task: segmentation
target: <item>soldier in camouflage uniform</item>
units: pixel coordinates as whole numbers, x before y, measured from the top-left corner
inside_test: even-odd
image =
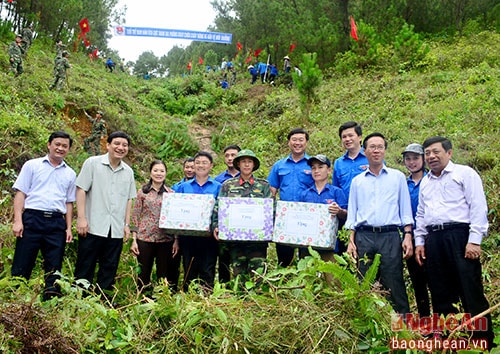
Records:
[[[64,85],[66,81],[67,72],[66,74],[67,69],[71,68],[71,66],[68,59],[69,55],[68,51],[63,51],[62,53],[62,57],[56,59],[56,64],[54,72],[55,77],[54,82],[50,87],[50,90],[57,88],[57,90],[61,90],[64,86]]]
[[[32,28],[33,30],[33,25],[30,25],[22,30],[22,40],[21,45],[25,54],[27,54],[27,52],[32,43],[33,39],[33,33]]]
[[[93,155],[100,155],[100,138],[107,135],[106,122],[102,119],[103,113],[102,111],[96,111],[96,117],[92,118],[88,113],[84,111],[85,114],[89,120],[92,124],[92,130],[91,135],[84,140],[84,147],[88,154]]]
[[[14,42],[11,43],[9,47],[9,59],[11,66],[11,73],[12,71],[16,77],[23,73],[22,58],[23,51],[21,43],[22,39],[22,35],[17,34]]]
[[[229,179],[223,183],[218,197],[272,198],[269,182],[264,179],[254,177],[252,172],[259,168],[260,162],[253,151],[246,149],[240,151],[234,159],[232,164],[241,172],[239,176]],[[268,242],[252,241],[225,241],[228,245],[231,258],[232,273],[235,278],[239,275],[249,277],[253,270],[263,267],[267,257],[267,250]],[[212,225],[214,230],[214,236],[218,239],[218,205],[216,204],[213,215]]]

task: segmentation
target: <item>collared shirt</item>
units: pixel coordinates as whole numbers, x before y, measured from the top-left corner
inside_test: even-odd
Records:
[[[228,170],[225,170],[225,171],[216,176],[215,179],[218,182],[222,184],[223,183],[227,180],[240,175],[240,174],[239,170],[235,176],[231,175]]]
[[[207,181],[201,186],[197,183],[196,177],[192,179],[185,182],[180,185],[177,191],[179,193],[202,194],[212,194],[216,199],[218,195],[221,187],[221,184],[211,177],[209,177]]]
[[[185,182],[191,180],[184,177],[183,179],[176,183],[170,188],[176,192],[178,192],[178,189],[181,184]]]
[[[76,195],[76,185],[75,187],[76,173],[64,161],[56,167],[52,166],[47,155],[44,157],[32,159],[24,164],[13,186],[14,190],[23,192],[26,196],[24,206],[25,209],[33,209],[45,211],[54,211],[66,214],[66,203],[71,203],[75,201]]]
[[[362,225],[379,226],[398,225],[396,226],[413,225],[413,222],[410,197],[406,182],[405,174],[395,169],[389,168],[384,165],[381,170],[378,176],[374,175],[369,169],[357,176],[352,180],[348,205],[348,213],[347,220],[345,225],[347,229],[354,230]]]
[[[115,170],[111,167],[108,154],[88,158],[84,163],[76,181],[77,186],[86,192],[86,215],[89,228],[89,233],[98,236],[107,237],[111,228],[111,238],[123,238],[124,232],[126,209],[129,200],[136,197],[136,190],[133,171],[125,162],[121,161],[119,165]]]
[[[416,221],[415,243],[417,247],[425,244],[424,237],[427,233],[426,226],[453,222],[470,223],[469,239],[470,243],[480,244],[488,229],[488,221],[487,217],[488,209],[481,179],[479,175],[475,170],[468,166],[455,164],[451,160],[439,176],[435,176],[431,171],[422,179],[420,190]]]
[[[132,216],[132,223],[135,227],[137,231],[137,239],[147,242],[170,242],[175,238],[171,235],[167,234],[166,229],[159,229],[159,223],[163,194],[161,194],[153,188],[147,193],[143,193],[142,188],[137,191],[137,198],[135,201]],[[168,194],[168,191],[163,192]]]
[[[345,209],[347,208],[347,199],[345,195],[341,189],[332,185],[327,183],[321,192],[318,192],[317,188],[315,184],[308,189],[303,192],[301,196],[299,201],[302,202],[314,203],[329,204],[336,202],[340,208]]]
[[[332,183],[333,186],[341,188],[345,194],[346,198],[349,198],[350,186],[352,181],[354,177],[367,170],[369,164],[367,159],[364,153],[364,149],[362,147],[357,156],[352,160],[348,155],[348,150],[342,156],[335,160],[333,168]]]
[[[415,221],[416,213],[417,213],[418,201],[420,186],[422,179],[417,182],[416,184],[413,178],[412,180],[411,175],[407,178],[407,184],[410,195],[412,211],[413,218]],[[423,178],[427,173],[424,170]]]
[[[226,181],[223,183],[219,193],[219,197],[237,197],[260,198],[272,198],[269,182],[267,180],[260,178],[256,178],[252,175],[250,179],[246,181],[239,177],[235,177]],[[212,221],[212,227],[214,228],[218,226],[218,200],[215,205]]]
[[[314,180],[312,178],[311,169],[307,162],[309,157],[306,153],[302,159],[296,162],[292,159],[292,154],[276,162],[272,168],[267,179],[273,188],[279,189],[280,200],[287,201],[299,201],[302,192],[310,187],[314,184]]]

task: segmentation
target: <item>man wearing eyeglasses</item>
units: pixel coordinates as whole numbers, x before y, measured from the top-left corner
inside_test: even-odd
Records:
[[[409,305],[403,277],[403,258],[408,258],[413,254],[412,237],[412,229],[413,221],[410,197],[404,174],[399,171],[385,166],[384,161],[387,142],[381,133],[373,133],[364,138],[363,145],[369,165],[367,170],[355,177],[351,183],[348,206],[348,216],[345,226],[352,231],[346,253],[360,260],[358,264],[360,273],[364,276],[377,253],[381,255],[381,262],[379,268],[379,280],[382,286],[389,291],[388,299],[399,314],[409,314]],[[400,228],[404,228],[403,240],[401,243]]]

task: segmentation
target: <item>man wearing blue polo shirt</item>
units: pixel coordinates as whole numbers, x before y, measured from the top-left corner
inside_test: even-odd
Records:
[[[240,175],[240,172],[236,168],[233,163],[233,161],[236,157],[238,153],[241,149],[238,145],[229,145],[224,148],[224,161],[227,169],[215,177],[216,181],[222,184],[227,180],[236,177]],[[218,245],[218,272],[219,282],[224,283],[229,282],[231,277],[230,266],[231,261],[229,251],[226,243],[220,242]]]
[[[268,179],[274,197],[279,190],[280,201],[299,201],[303,192],[314,184],[311,173],[311,169],[307,162],[309,157],[305,152],[309,138],[309,134],[302,128],[294,128],[288,135],[288,143],[291,153],[286,157],[276,162],[273,166],[269,174]],[[276,244],[276,250],[279,264],[286,267],[292,263],[294,256],[294,247],[281,244]]]
[[[362,137],[362,127],[356,122],[350,121],[343,124],[339,127],[339,135],[343,148],[347,149],[343,155],[335,160],[333,168],[332,185],[342,189],[347,199],[349,199],[350,186],[353,178],[365,171],[368,167],[368,161],[364,153],[364,150],[361,145]],[[336,252],[341,253],[345,252],[348,246],[338,239],[337,242]],[[343,227],[344,221],[340,219],[339,229]]]
[[[362,137],[362,129],[360,125],[352,120],[341,125],[339,129],[339,134],[342,144],[346,151],[342,156],[335,160],[333,168],[332,185],[341,188],[348,199],[349,197],[349,192],[352,179],[356,176],[364,171],[368,168],[368,161],[364,153],[364,150],[361,145]]]
[[[180,238],[184,272],[184,290],[186,291],[193,280],[198,279],[209,289],[213,288],[215,276],[215,268],[217,260],[218,246],[216,239],[212,237],[182,236]],[[195,170],[195,177],[192,179],[181,184],[176,192],[180,193],[203,194],[212,194],[216,199],[222,185],[209,176],[213,165],[213,159],[209,152],[201,151],[194,156]]]

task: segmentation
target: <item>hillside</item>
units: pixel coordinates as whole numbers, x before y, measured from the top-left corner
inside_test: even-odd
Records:
[[[278,285],[269,280],[269,291],[275,296],[235,299],[219,288],[210,300],[198,294],[174,295],[160,293],[156,304],[142,300],[134,291],[135,260],[126,253],[119,273],[120,301],[128,303],[121,310],[109,309],[94,299],[86,300],[67,284],[67,296],[60,300],[69,312],[59,313],[55,304],[38,304],[35,293],[21,283],[8,280],[13,244],[10,228],[13,181],[25,160],[44,154],[49,131],[64,129],[76,139],[67,160],[77,173],[87,156],[83,149],[83,139],[88,136],[91,127],[82,110],[92,113],[99,109],[104,110],[108,131],[125,130],[132,138],[132,147],[127,159],[134,170],[138,186],[145,181],[149,163],[155,157],[161,157],[168,165],[168,182],[172,184],[181,178],[180,162],[200,149],[210,150],[217,156],[214,174],[225,169],[221,152],[224,146],[235,143],[255,151],[262,161],[258,175],[265,177],[273,163],[287,152],[286,135],[293,127],[304,126],[310,133],[309,154],[323,153],[334,159],[342,153],[337,131],[341,123],[352,119],[362,124],[365,135],[378,130],[388,138],[387,165],[404,170],[400,153],[409,142],[421,142],[431,135],[449,136],[454,145],[454,161],[471,165],[481,174],[488,200],[491,231],[484,245],[483,274],[488,298],[492,306],[500,302],[500,257],[499,253],[500,167],[500,38],[498,34],[485,32],[471,37],[431,43],[426,62],[419,70],[387,70],[376,68],[343,74],[333,69],[326,70],[315,103],[307,120],[302,119],[298,92],[283,86],[251,85],[248,72],[238,72],[238,83],[226,91],[217,86],[218,77],[199,72],[184,78],[142,80],[118,71],[109,74],[101,61],[90,62],[82,53],[71,53],[68,86],[62,91],[47,90],[52,81],[54,53],[51,44],[36,39],[24,64],[25,73],[16,78],[8,74],[7,42],[1,42],[0,107],[0,207],[0,284],[2,301],[12,304],[3,310],[11,320],[31,326],[41,318],[54,326],[47,329],[49,339],[59,329],[65,329],[68,341],[57,345],[81,349],[138,352],[159,352],[169,344],[180,352],[243,352],[242,347],[256,353],[267,347],[279,352],[327,352],[322,333],[342,352],[356,352],[366,345],[372,349],[386,346],[390,333],[387,309],[365,291],[368,307],[355,307],[352,303],[357,295],[341,297],[339,289],[325,290],[316,278],[316,270],[324,266],[317,259],[287,272],[274,270]],[[21,346],[18,332],[13,331],[14,340],[0,334],[0,350],[16,351]],[[302,294],[295,290],[286,292],[279,287],[297,286],[303,281],[311,281]],[[65,270],[71,275],[75,247],[71,244]],[[500,314],[498,310],[493,314],[497,334],[500,327]],[[323,327],[336,321],[340,326],[333,332]],[[351,319],[364,313],[369,316],[352,325]],[[283,321],[284,328],[270,330],[270,324]],[[32,289],[40,288],[40,279],[29,282]],[[310,313],[324,313],[324,318],[316,320]],[[22,318],[13,317],[22,312],[28,316]],[[303,339],[308,330],[313,338]],[[4,319],[0,327],[9,330]],[[149,310],[154,319],[146,318]],[[299,313],[294,315],[293,305]]]

